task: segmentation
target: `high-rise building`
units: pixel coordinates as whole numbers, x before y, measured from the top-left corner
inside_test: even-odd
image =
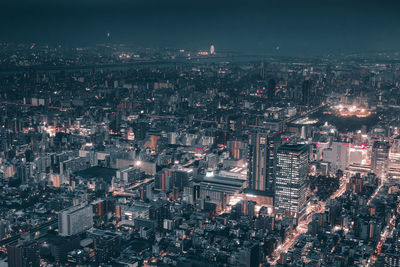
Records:
[[[268,100],[272,100],[273,99],[275,95],[275,91],[276,83],[274,79],[272,78],[271,77],[268,81],[267,89],[268,95]]]
[[[114,213],[115,209],[115,204],[114,200],[110,199],[101,199],[93,202],[91,204],[93,208],[93,215],[96,217],[105,217],[109,214],[110,214]]]
[[[275,203],[274,205],[276,213],[285,214],[289,214],[297,217],[304,211],[306,204],[306,180],[309,170],[309,149],[308,145],[300,144],[285,144],[280,146],[277,152],[275,192]]]
[[[23,248],[17,245],[8,245],[7,247],[8,265],[8,266],[13,267],[20,267],[24,266],[23,259]]]
[[[394,140],[389,152],[388,172],[389,177],[396,178],[396,179],[400,178],[400,138],[398,137]]]
[[[120,255],[121,245],[121,234],[109,231],[105,231],[98,229],[94,229],[89,231],[88,236],[93,239],[93,244],[95,256],[96,263],[106,263],[110,261],[112,257],[116,258]]]
[[[263,132],[254,132],[249,134],[249,143],[248,166],[249,166],[248,173],[248,188],[252,190],[261,191],[272,191],[274,187],[274,164],[276,157],[276,150],[280,143],[280,137],[279,133]]]
[[[242,216],[247,216],[251,218],[255,217],[255,209],[256,203],[255,201],[247,200],[242,200],[237,204],[237,208],[238,214],[240,214]]]
[[[303,83],[302,88],[302,99],[303,105],[308,107],[310,105],[311,99],[311,80],[308,78],[307,77]]]
[[[59,212],[58,217],[58,224],[59,234],[62,236],[70,236],[81,233],[86,230],[93,226],[93,209],[91,205],[86,205],[82,204],[80,205],[74,206],[63,210]]]
[[[260,77],[263,81],[265,77],[265,71],[264,62],[261,62],[260,67]]]
[[[245,157],[244,152],[247,150],[245,142],[237,140],[234,141],[228,141],[227,145],[230,153],[230,156],[234,159],[240,159]]]
[[[132,167],[134,166],[130,166],[123,169],[117,170],[116,173],[116,178],[123,182],[125,184],[131,183],[144,177],[141,176],[144,176],[144,172],[143,174],[138,167],[139,166]]]
[[[37,241],[27,241],[23,242],[19,241],[16,243],[7,245],[8,265],[10,267],[40,267],[40,261],[39,246]]]
[[[182,191],[183,187],[187,185],[191,177],[191,173],[183,170],[178,170],[166,168],[156,174],[155,181],[155,189],[162,191],[170,191],[174,188],[176,188],[180,191]]]
[[[74,157],[76,158],[69,159],[62,162],[60,162],[60,174],[64,179],[64,180],[72,173],[86,169],[88,167],[88,163],[86,158],[84,157]]]
[[[371,163],[371,168],[374,173],[380,178],[381,178],[386,175],[388,167],[388,159],[390,146],[389,143],[385,142],[378,141],[373,144],[372,150]]]
[[[9,222],[5,220],[1,219],[0,220],[0,239],[3,239],[8,234],[9,230]]]

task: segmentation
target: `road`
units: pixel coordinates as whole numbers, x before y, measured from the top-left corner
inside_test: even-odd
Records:
[[[318,106],[313,108],[313,109],[306,111],[306,112],[294,117],[289,118],[284,121],[287,123],[289,123],[301,118],[309,115],[313,113],[326,106],[327,104],[325,103],[323,104],[322,104]]]
[[[58,219],[56,218],[31,229],[30,231],[33,233],[34,233],[50,226],[57,225],[58,221]],[[0,241],[0,246],[3,246],[9,243],[11,243],[18,240],[20,238],[21,234],[19,233],[6,239]]]
[[[382,181],[373,194],[370,198],[367,203],[367,207],[368,206],[370,205],[372,201],[378,193],[384,184],[383,181]]]
[[[307,214],[305,217],[306,219],[300,222],[299,223],[294,232],[273,252],[272,257],[268,262],[272,265],[276,265],[282,252],[287,252],[294,244],[298,236],[308,231],[308,225],[312,220],[312,216],[317,213],[323,213],[325,210],[325,202],[322,201],[315,205],[308,205],[307,210]]]
[[[272,265],[276,265],[282,252],[286,252],[294,245],[296,240],[298,236],[308,231],[308,225],[312,220],[312,215],[319,213],[324,213],[326,204],[323,200],[314,205],[308,204],[306,214],[304,217],[305,219],[299,222],[299,223],[292,235],[288,238],[273,252],[272,257],[267,261]],[[339,188],[334,194],[332,194],[331,198],[336,198],[342,196],[346,191],[346,186],[348,182],[348,178],[343,178],[343,179]]]
[[[19,106],[34,107],[38,108],[41,107],[45,107],[51,109],[57,109],[61,111],[65,111],[72,110],[72,108],[60,107],[54,106],[42,105],[38,105],[36,106],[31,104],[27,104],[11,102],[4,102],[6,101],[0,103],[3,105],[14,105]]]
[[[366,266],[375,266],[375,263],[379,256],[383,245],[386,241],[388,237],[392,237],[393,236],[393,232],[395,228],[396,224],[396,214],[393,214],[389,222],[389,224],[387,224],[384,230],[381,234],[380,241],[379,241],[374,254],[370,256]],[[397,207],[397,211],[398,210],[400,209],[400,203]]]
[[[332,195],[330,198],[333,199],[337,198],[344,194],[345,193],[347,188],[346,187],[349,181],[349,179],[347,178],[342,178],[341,183],[338,190],[333,194]]]

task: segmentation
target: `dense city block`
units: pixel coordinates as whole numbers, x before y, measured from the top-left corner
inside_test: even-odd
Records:
[[[0,51],[0,266],[189,266],[400,266],[400,56],[395,53],[336,55],[327,57],[260,57],[241,53],[220,51],[213,45],[200,50],[139,48],[133,46],[107,44],[95,46],[72,47],[30,44],[18,45],[2,43]]]

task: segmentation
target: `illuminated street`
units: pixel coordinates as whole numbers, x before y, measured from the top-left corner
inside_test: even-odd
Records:
[[[277,0],[230,1],[134,0],[2,0],[0,4],[0,95],[0,267],[105,266],[127,267],[140,266],[217,267],[232,266],[261,267],[400,266],[400,15],[400,1],[378,0],[351,1]]]

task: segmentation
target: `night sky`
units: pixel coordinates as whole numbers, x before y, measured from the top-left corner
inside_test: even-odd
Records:
[[[272,0],[247,0],[239,1],[215,0],[211,1],[155,0],[0,0],[0,42],[30,42],[81,45],[104,43],[106,39],[106,33],[110,32],[112,41],[116,43],[126,43],[141,46],[155,47],[200,48],[208,47],[212,42],[219,50],[231,50],[244,52],[289,55],[314,55],[332,53],[341,53],[387,51],[400,51],[400,1],[376,0]]]

